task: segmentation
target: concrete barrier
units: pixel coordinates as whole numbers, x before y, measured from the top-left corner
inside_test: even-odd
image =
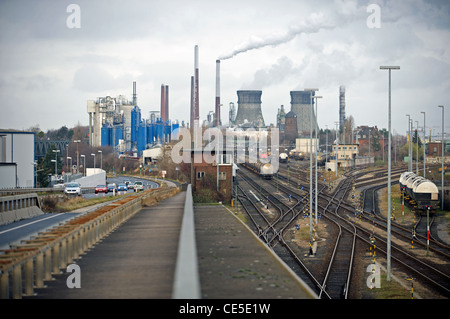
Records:
[[[152,189],[133,194],[103,206],[93,211],[70,220],[31,239],[24,241],[19,245],[9,249],[0,251],[0,299],[17,299],[33,294],[34,288],[41,288],[45,286],[44,281],[51,280],[53,274],[58,274],[96,243],[106,236],[136,213],[142,209],[142,200],[165,189]]]
[[[198,266],[195,232],[194,212],[193,205],[192,189],[190,184],[188,184],[186,192],[186,197],[183,217],[181,231],[179,239],[178,251],[173,291],[172,297],[175,299],[197,299],[201,298],[201,293]]]
[[[41,209],[41,207],[38,195],[35,192],[30,194],[26,194],[10,196],[6,196],[0,197],[0,225],[8,224],[19,220],[28,218],[40,215],[45,213]]]

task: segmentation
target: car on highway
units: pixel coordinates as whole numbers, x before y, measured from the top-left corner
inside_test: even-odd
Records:
[[[120,191],[127,191],[128,189],[127,185],[124,183],[120,183],[117,188],[119,192]]]
[[[108,189],[108,193],[109,192],[117,191],[117,187],[115,183],[111,183],[107,185]]]
[[[144,190],[144,186],[142,181],[136,181],[133,188],[134,188],[134,191],[137,192],[141,190],[142,191]]]
[[[82,194],[82,192],[80,184],[75,182],[71,182],[66,184],[64,189],[64,193],[68,195],[76,195],[81,196]]]
[[[97,185],[95,188],[95,194],[102,193],[108,193],[108,187],[107,189],[106,185]]]

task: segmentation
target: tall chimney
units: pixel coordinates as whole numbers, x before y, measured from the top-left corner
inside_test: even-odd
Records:
[[[169,87],[167,84],[165,87],[165,114],[164,125],[167,123],[165,122],[169,120]]]
[[[195,104],[194,99],[195,101],[194,94],[194,76],[191,76],[191,91],[190,108],[190,126],[192,129],[194,122],[195,117],[195,113],[194,104]]]
[[[341,130],[346,120],[345,115],[345,86],[340,86],[339,91],[339,127]]]
[[[219,127],[221,122],[220,117],[220,60],[216,60],[216,89],[215,108],[215,126],[218,127]]]
[[[194,109],[195,113],[194,120],[195,122],[196,120],[198,125],[199,117],[199,68],[198,64],[199,60],[198,53],[198,45],[195,45],[195,49],[194,68]]]
[[[161,102],[160,109],[161,119],[163,123],[165,123],[166,117],[166,104],[165,100],[166,96],[165,90],[166,86],[163,84],[161,84]]]
[[[133,84],[133,106],[136,106],[137,104],[136,86],[136,81],[134,81]]]

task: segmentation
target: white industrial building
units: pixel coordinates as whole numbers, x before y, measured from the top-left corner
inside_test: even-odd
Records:
[[[34,162],[35,156],[35,136],[34,132],[22,132],[0,131],[0,188],[30,187],[34,187],[35,183],[35,166]]]

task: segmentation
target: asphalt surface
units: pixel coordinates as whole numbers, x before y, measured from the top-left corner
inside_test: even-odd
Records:
[[[81,287],[69,289],[67,285],[67,279],[72,273],[63,272],[54,276],[55,280],[46,282],[47,288],[37,289],[35,296],[26,298],[61,299],[129,299],[158,298],[169,299],[172,295],[173,281],[176,262],[179,235],[184,208],[186,192],[181,192],[173,197],[160,202],[157,206],[145,207],[125,223],[83,255],[75,263],[80,267],[81,281]]]

